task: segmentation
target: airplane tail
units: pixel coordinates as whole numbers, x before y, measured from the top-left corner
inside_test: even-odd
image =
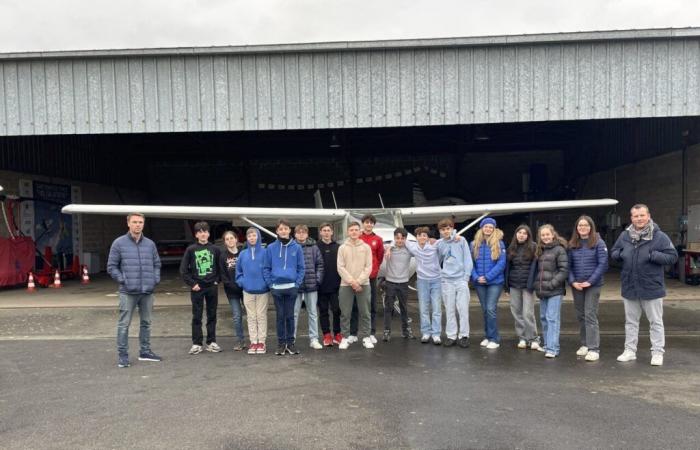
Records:
[[[414,182],[412,189],[413,205],[417,207],[424,205],[428,202],[423,191],[419,184]]]

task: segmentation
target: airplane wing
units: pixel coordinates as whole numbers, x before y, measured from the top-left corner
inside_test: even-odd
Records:
[[[241,207],[174,206],[150,205],[110,205],[88,204],[70,204],[62,208],[62,212],[66,214],[76,214],[83,213],[103,215],[126,215],[133,212],[140,212],[148,218],[162,218],[216,220],[232,221],[237,225],[245,225],[244,217],[263,226],[275,226],[279,218],[285,218],[293,224],[304,223],[314,226],[323,222],[336,222],[345,218],[347,211],[340,209],[288,208]]]
[[[612,199],[597,199],[593,200],[577,200],[534,202],[502,203],[471,205],[458,205],[423,207],[399,208],[404,225],[434,224],[446,217],[454,217],[455,222],[463,222],[471,218],[476,218],[484,214],[494,216],[511,214],[575,208],[590,208],[616,205],[619,201]]]

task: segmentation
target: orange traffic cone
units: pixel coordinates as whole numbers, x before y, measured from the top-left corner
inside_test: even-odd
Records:
[[[29,273],[27,287],[27,291],[30,292],[34,292],[35,290],[35,283],[34,279],[33,274],[31,271]]]
[[[53,288],[61,288],[62,286],[59,270],[57,269],[56,269],[54,277],[54,283],[50,286]]]
[[[88,266],[84,265],[82,267],[82,277],[81,284],[89,284],[90,282],[90,280],[87,267]]]

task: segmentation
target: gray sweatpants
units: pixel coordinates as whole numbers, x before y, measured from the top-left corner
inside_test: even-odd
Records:
[[[601,289],[601,286],[591,286],[580,291],[576,289],[572,288],[573,298],[577,317],[580,327],[580,337],[581,345],[588,347],[589,351],[599,352],[600,338],[598,316],[598,308]]]
[[[519,339],[523,339],[529,342],[533,340],[537,337],[537,328],[534,310],[535,299],[534,294],[526,289],[516,288],[510,287],[510,307],[514,320],[516,333]]]
[[[637,351],[640,318],[643,310],[649,322],[650,326],[651,353],[664,353],[665,340],[663,320],[663,298],[648,300],[629,300],[623,298],[624,304],[626,322],[625,325],[625,349],[633,352]]]
[[[350,336],[350,325],[354,301],[356,298],[358,307],[359,325],[358,336],[369,337],[371,332],[371,314],[370,310],[371,288],[369,284],[362,286],[362,290],[358,293],[354,292],[351,286],[341,286],[338,293],[341,313],[341,332],[344,337]]]

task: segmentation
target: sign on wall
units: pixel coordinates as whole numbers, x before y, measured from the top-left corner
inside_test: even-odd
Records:
[[[54,254],[60,253],[78,255],[80,254],[81,235],[80,218],[61,213],[61,208],[67,204],[81,202],[81,191],[79,186],[72,186],[29,180],[20,180],[20,196],[34,199],[30,201],[23,201],[21,208],[21,229],[24,234],[33,238],[38,250],[43,252],[45,247],[50,246]]]

